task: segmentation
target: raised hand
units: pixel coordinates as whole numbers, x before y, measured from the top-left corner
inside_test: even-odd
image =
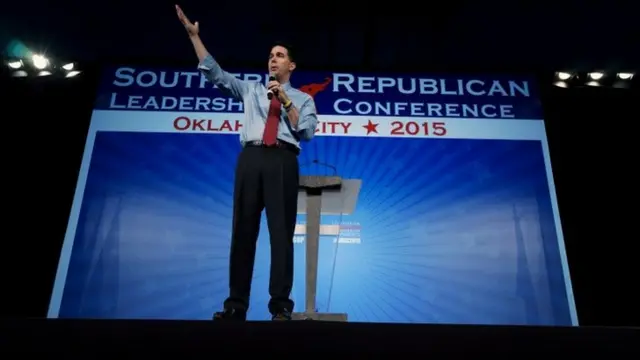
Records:
[[[196,21],[195,23],[191,23],[182,10],[179,5],[175,5],[176,10],[178,18],[183,25],[191,37],[192,36],[198,35],[199,31],[199,23]]]

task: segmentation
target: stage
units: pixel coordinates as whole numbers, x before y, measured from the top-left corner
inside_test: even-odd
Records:
[[[252,322],[232,324],[222,324],[205,321],[173,321],[57,320],[32,319],[28,320],[2,320],[2,353],[37,353],[92,358],[99,354],[110,353],[164,356],[170,354],[206,356],[215,356],[232,352],[243,355],[267,356],[273,354],[281,357],[284,352],[297,356],[311,356],[319,353],[341,355],[400,355],[423,356],[443,355],[449,356],[551,356],[556,355],[587,356],[602,355],[609,359],[618,354],[628,359],[633,349],[637,351],[639,330],[627,328],[560,328],[538,327],[425,325],[408,325],[318,322],[309,321],[273,322]]]

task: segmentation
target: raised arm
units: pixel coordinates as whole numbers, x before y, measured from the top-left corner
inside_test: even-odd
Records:
[[[223,70],[215,60],[209,53],[199,37],[199,22],[191,23],[180,7],[176,5],[177,14],[179,19],[184,26],[188,33],[199,61],[198,68],[205,77],[222,91],[238,100],[242,101],[252,84],[246,81],[241,80],[229,73]]]

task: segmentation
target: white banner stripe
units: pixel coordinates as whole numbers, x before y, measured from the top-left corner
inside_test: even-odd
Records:
[[[316,136],[326,136],[426,138],[491,139],[518,140],[545,140],[544,121],[537,119],[523,120],[451,118],[376,117],[320,115]],[[214,133],[225,134],[237,134],[241,130],[243,114],[231,113],[186,113],[95,110],[92,119],[92,128],[97,131],[175,132],[210,134]]]

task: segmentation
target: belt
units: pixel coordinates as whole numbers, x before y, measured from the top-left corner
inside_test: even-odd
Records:
[[[274,145],[266,145],[263,141],[257,140],[255,141],[249,141],[244,144],[244,147],[251,147],[274,148],[279,148],[287,150],[292,152],[298,156],[301,150],[296,146],[287,142],[278,140],[276,142]]]

